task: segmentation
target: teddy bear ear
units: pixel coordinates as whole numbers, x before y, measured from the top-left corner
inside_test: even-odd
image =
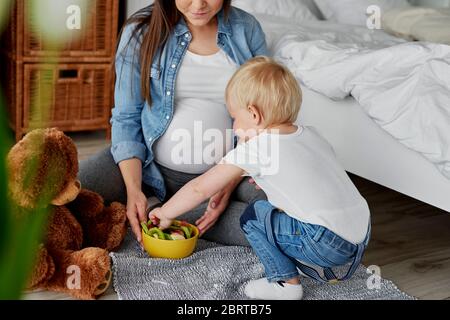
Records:
[[[72,183],[68,184],[66,188],[54,199],[50,203],[56,206],[61,206],[69,203],[75,200],[80,192],[81,190],[81,185],[80,181],[76,180]]]

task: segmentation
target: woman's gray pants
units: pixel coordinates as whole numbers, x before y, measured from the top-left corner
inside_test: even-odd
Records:
[[[119,168],[115,163],[109,147],[90,158],[80,162],[79,178],[83,188],[99,193],[104,199],[106,204],[116,201],[126,204],[126,188]],[[217,242],[226,245],[242,245],[249,246],[244,234],[240,227],[240,217],[249,204],[258,200],[267,200],[265,193],[261,190],[256,190],[254,185],[250,184],[247,177],[235,190],[231,197],[228,207],[213,227],[204,234],[203,238],[207,240]],[[179,172],[159,166],[161,172],[164,179],[168,195],[167,199],[175,193],[188,182],[198,176]],[[180,219],[193,223],[204,214],[209,201],[208,200],[195,209],[180,217]],[[143,191],[147,197],[153,196],[151,188],[143,183]]]

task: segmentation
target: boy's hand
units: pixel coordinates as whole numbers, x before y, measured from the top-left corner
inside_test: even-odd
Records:
[[[162,209],[160,208],[156,208],[149,213],[149,218],[154,225],[158,225],[161,230],[164,230],[168,228],[172,225],[173,221],[173,219],[168,219],[163,213]]]

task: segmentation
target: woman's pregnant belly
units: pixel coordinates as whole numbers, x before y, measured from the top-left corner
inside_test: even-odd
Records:
[[[176,171],[192,174],[201,174],[207,171],[223,158],[233,147],[232,120],[224,104],[219,102],[201,99],[182,99],[179,103],[175,103],[175,113],[172,121],[164,135],[155,143],[154,148],[155,161],[161,165]]]

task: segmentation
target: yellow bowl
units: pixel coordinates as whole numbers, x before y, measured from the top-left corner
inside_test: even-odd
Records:
[[[144,248],[149,255],[154,258],[178,259],[182,259],[191,256],[196,247],[199,234],[198,228],[190,224],[189,226],[192,228],[194,236],[188,239],[182,240],[165,240],[157,239],[148,235],[142,230],[142,236]]]

